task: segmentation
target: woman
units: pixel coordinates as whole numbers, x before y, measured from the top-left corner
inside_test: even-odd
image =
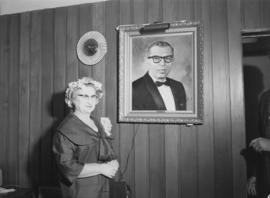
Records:
[[[53,149],[56,159],[57,165],[59,172],[59,178],[62,191],[64,198],[105,198],[109,196],[108,187],[108,178],[114,177],[118,169],[119,164],[111,147],[110,141],[111,137],[111,124],[109,119],[103,118],[100,121],[94,118],[91,114],[102,96],[102,84],[87,77],[85,77],[74,82],[69,83],[67,90],[66,88],[65,102],[72,110],[70,114],[66,117],[58,127],[54,138]]]

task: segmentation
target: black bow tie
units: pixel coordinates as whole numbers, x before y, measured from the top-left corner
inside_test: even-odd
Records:
[[[164,85],[170,86],[168,81],[163,82],[157,81],[154,83],[158,86],[157,87]]]

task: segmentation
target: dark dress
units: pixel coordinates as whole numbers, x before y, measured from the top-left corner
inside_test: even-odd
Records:
[[[102,155],[103,162],[107,160],[108,161],[115,159],[115,156],[112,149],[107,150],[107,153],[100,153],[100,148],[101,140],[111,146],[110,142],[110,138],[106,136],[100,123],[100,122],[92,118],[98,128],[98,133],[94,131],[71,112],[62,122],[57,129],[57,131],[54,137],[53,150],[59,172],[59,180],[62,192],[64,198],[109,198],[109,193],[108,178],[102,175],[93,176],[84,178],[78,178],[79,175],[85,163],[100,163],[100,155]]]

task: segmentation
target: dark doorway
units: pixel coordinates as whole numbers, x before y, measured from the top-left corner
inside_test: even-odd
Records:
[[[270,30],[254,30],[252,31],[243,31],[242,35],[243,57],[244,84],[245,101],[246,131],[246,135],[247,145],[252,138],[258,137],[258,111],[259,99],[262,93],[270,88]]]
[[[245,103],[246,131],[246,140],[247,148],[251,140],[258,137],[268,137],[262,129],[262,120],[259,112],[261,112],[260,105],[260,99],[262,95],[266,96],[267,90],[270,90],[270,29],[264,30],[242,31],[243,60],[244,84]],[[270,181],[270,166],[268,162],[268,158],[270,154],[258,153],[253,150],[249,148],[246,156],[247,162],[247,177],[256,176],[257,180],[256,182],[257,196],[254,197],[258,198],[267,197],[270,191],[269,183]]]

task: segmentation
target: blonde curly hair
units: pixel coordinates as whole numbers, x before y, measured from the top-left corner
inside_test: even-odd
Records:
[[[84,77],[82,78],[77,80],[69,83],[67,88],[65,92],[65,102],[69,108],[73,108],[73,103],[72,101],[74,97],[74,94],[77,90],[82,89],[83,86],[89,86],[93,87],[96,91],[96,93],[98,100],[102,98],[103,94],[102,85],[100,82],[96,81],[93,79],[89,77]]]

